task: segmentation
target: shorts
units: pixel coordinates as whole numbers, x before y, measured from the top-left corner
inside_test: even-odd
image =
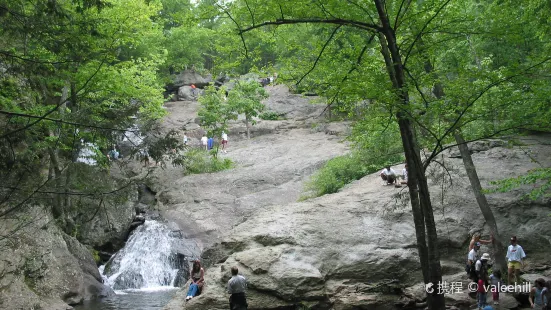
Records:
[[[508,264],[508,268],[511,269],[515,269],[520,270],[521,268],[521,263],[518,261],[509,261]]]
[[[396,181],[396,177],[392,175],[389,175],[381,174],[382,179],[388,182],[389,183],[394,183]]]
[[[228,140],[222,140],[222,143],[223,145],[228,143]]]

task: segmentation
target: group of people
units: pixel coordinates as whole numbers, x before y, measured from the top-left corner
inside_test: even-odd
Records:
[[[208,138],[206,135],[203,135],[201,139],[200,139],[202,147],[204,147],[206,151],[208,151],[214,148],[214,138],[212,137]],[[221,138],[222,152],[227,153],[227,150],[226,150],[228,142],[228,137],[227,133],[223,132],[222,131]],[[183,143],[186,144],[187,142]]]
[[[478,284],[477,289],[477,303],[479,309],[484,309],[487,305],[487,288],[492,286],[492,297],[494,306],[499,304],[499,289],[502,284],[500,270],[494,270],[489,276],[490,260],[490,254],[484,253],[480,256],[480,248],[482,244],[490,244],[494,241],[492,236],[490,240],[482,240],[480,233],[475,233],[469,245],[469,250],[467,258],[466,270],[470,279]],[[526,256],[524,250],[517,242],[517,236],[512,236],[508,247],[506,256],[508,271],[508,284],[520,283],[520,270],[523,264],[523,260]],[[535,281],[535,286],[530,290],[529,299],[532,308],[540,310],[551,310],[551,281],[546,281],[541,278]]]
[[[277,73],[274,73],[273,76],[266,77],[261,79],[261,84],[263,87],[274,83],[276,81],[277,77]]]
[[[407,163],[402,171],[402,174],[399,176],[398,175],[394,169],[392,169],[390,165],[387,165],[380,173],[380,175],[383,181],[383,185],[394,185],[401,188],[401,184],[408,184],[408,172],[407,167],[408,169]],[[401,177],[402,181],[398,182],[398,177]]]
[[[245,291],[247,287],[247,282],[245,277],[238,274],[238,268],[234,265],[231,269],[231,275],[232,275],[227,284],[227,293],[230,294],[229,300],[230,310],[246,310],[248,306],[246,299]],[[190,279],[191,281],[186,298],[186,302],[200,294],[205,283],[204,276],[205,273],[199,260],[194,260],[192,269],[190,271]]]

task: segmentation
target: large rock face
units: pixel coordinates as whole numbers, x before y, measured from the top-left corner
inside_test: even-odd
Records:
[[[0,269],[2,273],[0,280],[0,309],[67,309],[85,299],[90,299],[108,295],[113,292],[101,283],[101,278],[91,253],[73,237],[67,235],[54,225],[51,216],[39,207],[35,207],[25,211],[30,220],[34,224],[18,230],[17,234],[2,242],[2,258],[0,262]],[[15,222],[3,221],[0,225],[0,232],[11,231],[18,224]]]
[[[236,168],[215,174],[183,176],[181,172],[170,168],[155,175],[154,185],[161,212],[165,217],[178,223],[184,232],[200,241],[204,249],[203,259],[211,267],[206,270],[206,286],[202,295],[185,303],[185,291],[169,303],[165,309],[210,309],[227,309],[227,296],[224,290],[231,266],[237,266],[250,282],[248,292],[250,309],[293,309],[299,305],[307,305],[319,309],[388,309],[398,305],[421,305],[424,294],[416,245],[408,189],[382,186],[379,175],[374,174],[348,185],[338,193],[297,203],[307,178],[328,159],[346,153],[346,146],[338,139],[348,131],[346,124],[325,123],[317,117],[322,115],[324,106],[311,105],[307,98],[290,94],[284,86],[266,86],[272,96],[264,102],[268,109],[288,118],[281,121],[261,121],[253,128],[252,140],[243,140],[244,125],[231,123],[229,153],[219,155],[236,161]],[[444,172],[438,164],[428,169],[429,183],[439,238],[439,245],[445,279],[464,283],[465,292],[467,281],[463,269],[470,235],[479,229],[488,237],[488,229],[470,189],[470,184],[456,150],[452,149],[438,158],[449,170]],[[520,189],[508,193],[487,195],[505,245],[510,235],[516,235],[531,259],[535,261],[550,256],[551,233],[548,229],[551,207],[549,200],[534,202],[520,199],[527,189]],[[512,147],[505,141],[491,140],[471,144],[473,156],[483,186],[487,186],[490,181],[519,175],[537,166],[532,159],[538,160],[545,166],[551,165],[549,136],[522,138],[523,149]],[[189,124],[195,115],[191,103],[170,105],[169,123],[172,127],[176,119]],[[463,308],[473,304],[473,300],[465,294],[447,296],[448,302]],[[516,307],[514,300],[508,295],[508,307]],[[491,249],[485,246],[482,250],[493,255]],[[394,170],[402,171],[402,164]]]
[[[206,250],[203,258],[214,265],[207,270],[207,285],[202,295],[187,303],[185,309],[227,309],[227,295],[224,290],[231,266],[237,266],[249,281],[249,308],[262,309],[284,308],[306,302],[317,309],[391,309],[395,302],[406,304],[416,300],[400,300],[399,296],[405,287],[414,286],[422,279],[420,270],[407,188],[381,186],[379,175],[374,174],[346,186],[341,192],[298,203],[285,203],[285,193],[268,195],[257,194],[252,203],[257,210],[249,210],[235,200],[229,203],[225,193],[205,199],[201,208],[189,214],[199,213],[193,234],[207,238],[222,237],[222,241]],[[470,189],[470,184],[459,157],[452,151],[444,155],[444,164],[448,167],[453,183],[449,183],[449,175],[436,166],[431,166],[428,173],[430,187],[438,230],[441,256],[447,261],[442,269],[447,278],[464,283],[464,294],[448,295],[448,302],[463,307],[473,303],[466,293],[467,280],[462,269],[466,255],[466,248],[472,232],[479,229],[487,234],[487,227]],[[527,189],[520,189],[508,193],[488,195],[504,244],[513,233],[529,255],[528,266],[551,255],[551,232],[548,228],[551,205],[549,200],[533,202],[521,199]],[[550,164],[548,138],[540,136],[523,139],[524,149],[508,148],[504,142],[487,143],[472,154],[484,187],[489,181],[518,175],[538,166],[531,159],[539,160],[545,167]],[[167,217],[174,217],[171,209],[177,210],[179,204],[174,204],[181,196],[169,195],[164,199]],[[235,188],[237,180],[244,182],[243,177],[232,178],[223,174],[218,174],[227,188]],[[275,160],[274,170],[285,169],[276,159],[262,160],[250,159],[252,166]],[[269,170],[258,169],[254,181],[269,179],[272,174]],[[243,222],[229,230],[229,223],[235,223],[237,211],[244,215]],[[176,309],[184,304],[179,296],[165,308]],[[503,300],[511,309],[518,305],[510,295]],[[493,255],[490,248],[483,246],[482,250]],[[311,153],[311,148],[303,148],[302,152]],[[214,181],[212,187],[223,189]],[[194,191],[190,198],[201,194]],[[393,167],[400,172],[403,166]],[[240,183],[246,188],[252,184]],[[241,175],[237,170],[232,175]],[[251,157],[258,155],[250,151]],[[531,155],[526,155],[527,148]]]

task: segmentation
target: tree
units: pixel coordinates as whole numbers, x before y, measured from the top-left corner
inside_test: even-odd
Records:
[[[104,188],[101,184],[91,183],[84,187],[77,179],[78,175],[76,160],[81,148],[90,142],[103,151],[117,142],[137,120],[146,125],[162,116],[162,87],[155,71],[163,59],[163,54],[157,49],[144,48],[128,57],[123,51],[144,45],[143,39],[153,34],[161,35],[160,29],[151,19],[159,10],[158,3],[129,0],[95,1],[83,1],[55,2],[4,1],[1,6],[0,23],[0,38],[3,44],[0,53],[0,66],[5,70],[0,80],[7,88],[0,93],[0,128],[1,145],[0,154],[2,169],[0,173],[5,185],[0,192],[0,217],[12,216],[29,204],[43,204],[50,207],[60,227],[69,232],[73,230],[72,213],[76,209],[72,198],[82,196],[96,198],[101,203],[103,198],[116,195],[118,191]],[[95,157],[100,165],[92,169],[99,173],[104,173],[104,154],[99,150]]]
[[[227,127],[228,121],[237,119],[237,114],[233,108],[226,101],[226,91],[224,87],[217,89],[213,86],[207,86],[203,95],[200,96],[198,100],[200,104],[200,108],[198,112],[201,126],[207,129],[207,135],[211,137],[215,136],[220,137],[223,132],[227,132]],[[218,148],[216,148],[215,157],[218,151]]]
[[[354,104],[360,101],[366,101],[387,111],[389,121],[397,121],[410,177],[409,190],[424,281],[438,283],[441,279],[436,230],[425,170],[439,153],[455,145],[497,135],[521,128],[528,128],[539,112],[549,113],[540,101],[545,93],[542,78],[549,60],[535,39],[526,50],[532,57],[519,58],[517,54],[509,55],[499,54],[509,67],[492,65],[492,56],[472,49],[481,40],[498,52],[502,48],[491,42],[490,37],[515,29],[515,35],[503,36],[512,43],[524,29],[518,25],[501,26],[498,32],[484,29],[489,21],[496,31],[500,19],[513,21],[514,3],[508,1],[508,15],[497,12],[501,2],[487,1],[483,3],[475,1],[460,4],[449,0],[399,1],[372,1],[362,2],[350,1],[327,1],[315,3],[308,1],[296,1],[291,5],[275,1],[233,1],[221,10],[234,22],[243,42],[258,29],[269,30],[289,51],[286,62],[290,65],[281,69],[298,84],[318,90],[329,99],[329,104],[351,111]],[[441,309],[445,306],[443,296],[428,294],[429,309]],[[459,129],[467,141],[450,144]],[[476,16],[482,4],[492,8],[486,16]],[[528,80],[532,90],[537,84],[538,92],[520,91]],[[528,8],[541,7],[542,2],[534,0]],[[422,160],[419,152],[421,148],[430,150]],[[473,64],[473,55],[476,63],[480,63],[481,69]]]
[[[244,114],[247,131],[247,138],[250,139],[250,125],[255,125],[256,121],[252,118],[259,115],[265,108],[264,104],[260,103],[263,99],[268,98],[268,94],[260,84],[255,81],[238,81],[233,89],[229,92],[228,99],[228,103],[232,110],[239,114]]]

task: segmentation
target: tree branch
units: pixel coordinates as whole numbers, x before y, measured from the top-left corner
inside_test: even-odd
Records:
[[[412,42],[405,55],[403,63],[403,66],[406,66],[408,59],[413,48],[415,44],[420,38],[423,32],[428,26],[440,13],[444,8],[451,0],[447,0],[435,13],[432,17],[428,19],[419,32],[416,36],[413,42]]]
[[[323,46],[314,63],[310,69],[301,77],[295,85],[299,85],[303,79],[313,71],[317,65],[326,48],[329,44],[338,30],[339,30],[342,25],[338,25],[333,31],[328,39]]]
[[[303,19],[279,19],[272,21],[265,22],[242,29],[239,29],[239,34],[240,34],[259,28],[269,25],[275,25],[298,24],[308,23],[323,24],[332,24],[349,26],[365,30],[373,31],[377,32],[381,31],[381,27],[377,25],[368,23],[351,20],[341,19],[333,19],[311,18],[305,18]]]

